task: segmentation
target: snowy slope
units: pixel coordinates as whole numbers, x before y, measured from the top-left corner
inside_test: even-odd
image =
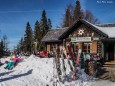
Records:
[[[17,65],[13,70],[8,70],[4,69],[5,65],[1,66],[0,69],[0,86],[46,86],[48,84],[49,86],[53,86],[53,83],[55,80],[54,76],[56,76],[56,72],[53,58],[42,58],[42,59],[38,57],[36,57],[33,55],[29,56],[31,57],[21,57],[25,59]],[[87,77],[84,73],[82,74],[80,79],[75,81],[69,82],[66,81],[64,84],[60,83],[56,83],[59,85],[57,86],[115,86],[115,83],[108,81],[86,81]],[[71,72],[68,64],[67,60],[65,60],[65,64],[67,68],[66,74],[69,74]],[[4,59],[2,57],[1,62],[5,62],[6,60],[10,58],[9,56],[8,58]],[[83,72],[82,70],[81,72]]]

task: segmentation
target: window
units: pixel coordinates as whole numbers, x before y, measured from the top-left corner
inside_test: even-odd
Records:
[[[54,48],[56,48],[56,44],[51,44],[50,49],[50,51],[53,51]]]
[[[83,46],[83,52],[87,53],[91,53],[92,45],[92,43],[84,43]]]
[[[78,50],[78,43],[72,43],[72,46],[71,46],[74,52],[77,52]]]
[[[53,44],[51,44],[50,49],[50,51],[53,51]]]

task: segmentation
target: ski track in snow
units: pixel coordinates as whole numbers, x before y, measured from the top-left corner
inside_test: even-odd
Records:
[[[56,73],[56,69],[54,69],[55,66],[53,58],[42,58],[36,57],[33,55],[32,55],[29,57],[22,56],[21,58],[23,58],[23,61],[18,64],[14,69],[10,70],[4,69],[5,65],[1,66],[0,69],[0,86],[46,86],[48,84],[49,86],[53,86],[53,83],[55,79]],[[112,82],[105,80],[93,81],[89,81],[87,80],[88,76],[81,70],[82,75],[79,76],[82,77],[78,80],[69,82],[66,81],[63,85],[62,83],[57,83],[57,86],[115,86],[115,83],[113,82]],[[71,71],[67,60],[65,59],[66,75],[70,74]],[[4,64],[5,61],[10,59],[12,57],[7,57],[9,58],[1,58],[1,62],[3,62]],[[61,64],[61,71],[63,67]],[[71,62],[70,62],[71,64],[73,63]]]

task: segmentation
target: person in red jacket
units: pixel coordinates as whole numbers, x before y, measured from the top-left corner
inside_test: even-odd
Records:
[[[41,57],[49,57],[49,55],[45,50],[41,53]]]

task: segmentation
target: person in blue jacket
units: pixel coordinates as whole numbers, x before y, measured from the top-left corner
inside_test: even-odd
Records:
[[[6,66],[5,69],[9,69],[9,70],[13,69],[15,63],[12,58],[11,58],[9,62],[8,61]]]

